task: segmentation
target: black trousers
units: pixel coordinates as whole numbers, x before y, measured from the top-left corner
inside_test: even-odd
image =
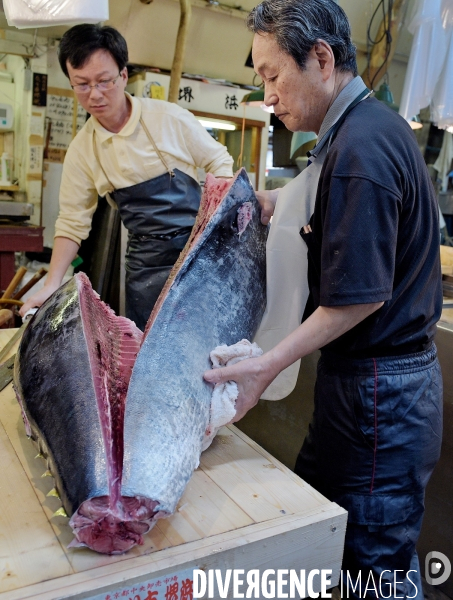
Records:
[[[318,365],[314,414],[308,433],[298,457],[295,472],[324,495],[349,511],[342,570],[343,598],[378,597],[423,598],[416,547],[423,518],[425,488],[440,454],[442,430],[442,379],[434,343],[428,351],[398,357],[355,360],[346,359],[323,352]]]

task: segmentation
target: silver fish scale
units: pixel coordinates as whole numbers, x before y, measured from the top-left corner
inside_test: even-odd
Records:
[[[202,234],[195,248],[190,252],[177,275],[141,348],[134,366],[126,402],[124,437],[125,447],[121,495],[146,497],[159,501],[159,510],[172,513],[194,469],[198,466],[204,432],[208,424],[212,387],[202,379],[203,372],[210,368],[209,353],[219,344],[233,344],[244,338],[252,339],[260,323],[265,307],[265,247],[268,228],[260,224],[260,208],[245,171],[241,171]],[[239,208],[246,200],[254,206],[252,220],[239,238],[234,222]]]
[[[66,512],[70,515],[89,497],[108,495],[106,458],[97,408],[88,355],[80,314],[80,306],[75,279],[71,279],[49,298],[35,316],[25,331],[16,356],[14,384],[34,433],[49,454],[52,472]]]

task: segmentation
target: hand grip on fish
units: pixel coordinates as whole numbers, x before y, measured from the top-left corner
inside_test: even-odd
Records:
[[[202,447],[203,452],[209,447],[218,431],[223,426],[231,422],[234,418],[236,414],[236,400],[239,393],[237,385],[234,381],[230,381],[220,384],[216,384],[213,390],[210,408],[209,424],[205,432]],[[258,345],[247,340],[243,339],[235,344],[228,346],[224,344],[216,347],[210,354],[213,369],[220,368],[233,365],[242,360],[263,355],[262,349]]]

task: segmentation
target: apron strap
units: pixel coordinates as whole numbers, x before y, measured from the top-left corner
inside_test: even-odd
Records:
[[[101,169],[110,187],[110,188],[106,193],[106,199],[108,203],[113,209],[117,210],[118,206],[111,196],[111,193],[114,192],[114,187],[111,183],[102,165],[97,148],[96,141],[95,130],[93,127],[93,149],[95,158]]]
[[[106,194],[106,199],[109,204],[112,208],[117,208],[117,204],[113,199],[110,194],[115,191],[115,189],[106,173],[105,169],[104,169],[97,149],[96,140],[95,130],[93,127],[93,149],[96,160],[100,167],[110,187]],[[141,116],[139,121],[153,147],[167,171],[173,179],[175,175],[174,171],[170,169],[162,154],[155,143],[153,138],[150,133],[143,120]]]
[[[154,149],[158,155],[161,161],[172,178],[173,176],[174,178],[175,174],[169,167],[162,154],[155,143],[154,140],[144,122],[142,117],[140,117],[140,123],[142,126],[146,134]]]

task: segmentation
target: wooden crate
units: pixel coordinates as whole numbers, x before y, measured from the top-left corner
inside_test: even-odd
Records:
[[[42,476],[46,465],[37,455],[36,446],[26,436],[14,392],[11,384],[0,393],[0,465],[2,476],[0,486],[0,600],[114,599],[143,600],[158,578],[163,584],[192,569],[289,569],[332,569],[332,585],[337,583],[340,571],[347,514],[342,508],[326,499],[233,426],[224,427],[209,449],[202,454],[200,466],[194,473],[174,515],[158,521],[152,531],[145,536],[145,544],[121,556],[100,555],[87,549],[67,549],[72,536],[67,517],[51,517],[60,505],[58,498],[46,496],[53,487],[53,478]],[[4,345],[16,330],[0,330],[0,349]],[[130,594],[122,594],[126,587]]]

